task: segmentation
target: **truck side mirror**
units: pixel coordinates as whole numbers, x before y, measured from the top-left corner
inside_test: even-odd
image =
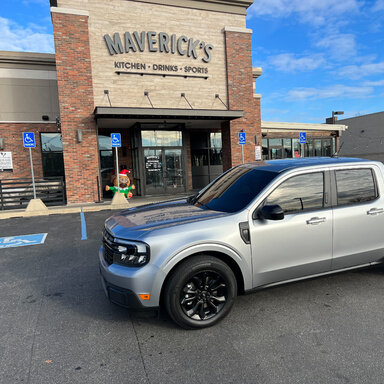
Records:
[[[264,205],[258,212],[258,217],[262,219],[269,220],[273,220],[275,221],[284,219],[284,212],[280,205]]]

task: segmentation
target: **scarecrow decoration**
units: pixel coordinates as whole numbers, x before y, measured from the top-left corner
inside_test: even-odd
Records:
[[[131,191],[135,189],[135,185],[134,184],[130,185],[130,179],[128,175],[132,172],[128,171],[130,170],[122,169],[119,174],[119,178],[115,176],[113,182],[114,186],[111,187],[107,185],[106,187],[106,191],[111,191],[115,194],[118,191],[123,194],[124,194],[126,198],[130,199],[133,195]],[[118,179],[119,179],[120,189],[118,187]]]

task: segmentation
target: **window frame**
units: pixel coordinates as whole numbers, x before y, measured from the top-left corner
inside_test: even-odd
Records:
[[[295,177],[300,176],[308,175],[316,173],[323,173],[323,208],[313,208],[301,210],[291,211],[283,214],[286,216],[301,214],[306,214],[312,212],[317,212],[325,210],[331,208],[331,180],[330,171],[327,169],[313,169],[315,170],[308,171],[292,174],[282,180],[268,192],[267,196],[265,196],[255,210],[254,214],[256,214],[264,205],[268,197],[278,188],[284,183],[289,180]]]
[[[379,199],[380,199],[380,192],[378,187],[378,183],[376,173],[373,166],[360,166],[358,167],[352,167],[340,168],[331,170],[332,186],[331,197],[332,203],[332,207],[341,208],[369,204]],[[361,202],[345,204],[338,204],[338,195],[336,173],[338,171],[366,170],[366,169],[370,170],[372,175],[374,185],[375,193],[375,198],[371,200]]]

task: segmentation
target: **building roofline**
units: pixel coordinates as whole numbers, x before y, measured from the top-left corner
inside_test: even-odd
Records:
[[[302,130],[331,131],[345,131],[348,127],[347,125],[337,124],[320,124],[302,123],[280,122],[273,122],[261,121],[261,128],[264,129],[298,130]]]
[[[381,112],[375,112],[367,114],[356,116],[348,118],[340,119],[336,120],[339,122],[339,121],[343,121],[347,120],[363,118],[368,116],[379,115],[384,114],[384,111],[379,111]]]
[[[55,66],[56,64],[55,58],[55,54],[44,53],[28,52],[1,51],[0,52],[0,63],[13,64],[27,64]]]

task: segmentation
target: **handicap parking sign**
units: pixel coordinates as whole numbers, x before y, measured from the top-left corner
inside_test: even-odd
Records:
[[[241,145],[245,145],[246,143],[246,133],[244,132],[239,132],[239,144]]]
[[[23,132],[23,143],[25,148],[35,148],[36,146],[35,140],[35,136],[33,132]]]
[[[112,133],[111,135],[111,139],[112,147],[121,147],[121,134],[119,133]]]
[[[307,135],[306,132],[300,132],[300,143],[302,144],[306,144],[307,140],[306,139]]]

